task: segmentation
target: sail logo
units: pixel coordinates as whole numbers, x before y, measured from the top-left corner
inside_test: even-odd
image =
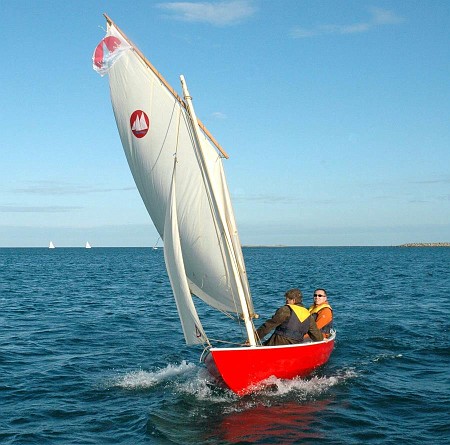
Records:
[[[108,30],[106,35],[96,47],[92,56],[93,66],[94,70],[98,72],[103,77],[110,69],[119,59],[119,58],[129,50],[131,50],[131,46],[121,35],[113,25],[111,25]]]
[[[93,61],[95,69],[101,71],[108,67],[109,62],[112,58],[112,54],[121,46],[121,41],[118,37],[112,36],[107,36],[98,44],[94,52]]]
[[[149,129],[150,123],[149,118],[145,112],[141,110],[135,110],[130,117],[130,125],[133,135],[138,138],[143,138],[147,133]]]

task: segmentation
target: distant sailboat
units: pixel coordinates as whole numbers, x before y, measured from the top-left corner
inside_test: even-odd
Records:
[[[85,248],[88,249],[92,248],[91,247],[90,243],[88,242],[86,242]]]
[[[49,249],[54,249],[55,247],[52,241],[50,241],[49,245]]]
[[[152,248],[154,250],[158,250],[158,243],[161,238],[162,237],[158,237],[158,238],[155,244]]]

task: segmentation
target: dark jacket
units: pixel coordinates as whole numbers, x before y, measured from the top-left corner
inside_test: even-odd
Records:
[[[277,310],[271,319],[267,320],[264,324],[259,327],[256,332],[258,337],[262,339],[270,332],[274,329],[276,329],[275,333],[263,344],[269,346],[282,345],[302,343],[304,334],[308,333],[310,337],[313,341],[319,341],[323,340],[323,336],[312,317],[308,315],[304,321],[300,321],[295,313],[288,305],[284,305]],[[298,329],[298,335],[291,333],[292,329]],[[297,306],[303,307],[301,304]]]

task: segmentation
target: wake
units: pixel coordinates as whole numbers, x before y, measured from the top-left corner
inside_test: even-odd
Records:
[[[183,361],[178,365],[169,364],[165,368],[155,371],[143,371],[145,370],[132,371],[122,376],[115,379],[113,386],[129,390],[144,389],[150,388],[171,380],[178,376],[190,373],[197,368],[194,364]]]
[[[305,379],[284,380],[273,377],[266,380],[262,386],[243,398],[239,397],[230,390],[218,388],[206,369],[194,364],[183,361],[179,364],[169,364],[165,367],[154,371],[137,370],[129,372],[124,375],[117,377],[111,382],[111,386],[133,391],[153,388],[163,384],[166,388],[180,394],[190,395],[199,400],[206,400],[214,403],[250,399],[259,399],[272,400],[286,396],[305,401],[326,394],[331,388],[357,376],[356,372],[352,369],[338,371],[328,376],[315,376]]]

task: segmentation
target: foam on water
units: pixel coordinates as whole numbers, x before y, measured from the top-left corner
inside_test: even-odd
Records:
[[[337,372],[333,375],[327,376],[317,376],[307,379],[298,378],[290,380],[279,379],[275,377],[271,377],[264,382],[259,388],[255,387],[254,392],[243,398],[274,399],[279,398],[288,394],[294,395],[298,400],[305,400],[322,395],[328,391],[333,387],[344,383],[348,380],[357,377],[357,372],[353,369],[349,368]],[[184,373],[183,378],[176,381],[174,387],[177,392],[192,395],[197,399],[215,403],[230,402],[242,399],[230,390],[220,388],[216,386],[213,379],[204,367],[193,367],[189,373]]]
[[[165,383],[177,393],[193,396],[198,400],[208,401],[214,403],[219,403],[235,401],[241,398],[230,390],[218,388],[215,384],[213,379],[205,368],[182,360],[181,364],[169,364],[164,368],[154,371],[139,370],[130,372],[113,380],[112,386],[123,388],[129,390],[136,390],[147,389]],[[346,369],[329,376],[317,376],[307,379],[299,379],[285,380],[271,377],[264,382],[258,390],[257,386],[254,392],[247,397],[272,399],[289,394],[295,395],[297,399],[304,400],[326,393],[332,387],[343,383],[347,380],[358,376],[353,369]]]
[[[169,364],[164,368],[153,372],[141,370],[129,372],[124,376],[119,377],[114,383],[113,386],[119,387],[130,390],[139,389],[146,389],[155,386],[176,376],[182,375],[191,371],[197,367],[193,364],[185,362],[187,361],[183,361],[178,365]]]
[[[351,378],[356,377],[356,371],[349,369],[335,375],[329,376],[314,377],[307,379],[296,378],[291,380],[285,380],[272,377],[265,382],[270,385],[267,390],[262,391],[264,394],[278,396],[290,393],[295,393],[306,399],[312,396],[317,396],[327,392],[332,387],[341,384]]]

